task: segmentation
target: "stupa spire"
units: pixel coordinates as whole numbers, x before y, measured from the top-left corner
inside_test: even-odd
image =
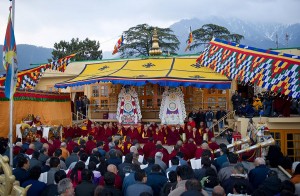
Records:
[[[157,29],[155,27],[154,29],[152,39],[152,46],[149,52],[150,55],[153,56],[157,56],[162,54],[162,52],[159,46],[159,41],[157,33]]]

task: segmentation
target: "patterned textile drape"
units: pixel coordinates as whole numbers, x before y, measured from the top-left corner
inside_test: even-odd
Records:
[[[35,68],[24,70],[18,73],[17,83],[16,87],[18,88],[25,89],[30,89],[34,88],[37,84],[39,80],[43,75],[46,70],[47,69],[58,70],[56,71],[64,72],[66,68],[70,62],[70,59],[76,55],[74,54],[73,54],[60,59],[57,59],[59,60],[47,64],[41,65]],[[1,77],[0,78],[0,86],[4,86],[5,79],[5,75]]]
[[[197,60],[202,66],[208,67],[219,73],[223,74],[232,79],[249,84],[250,83],[280,94],[286,95],[293,98],[300,98],[299,74],[300,70],[300,56],[281,53],[269,50],[265,50],[229,42],[218,39],[213,39],[201,54]]]

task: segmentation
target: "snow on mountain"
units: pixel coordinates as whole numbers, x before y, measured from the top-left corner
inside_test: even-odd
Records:
[[[185,19],[175,23],[172,25],[170,27],[178,37],[181,43],[180,48],[178,52],[180,54],[185,54],[184,50],[186,46],[186,41],[188,37],[189,27],[191,26],[193,30],[200,28],[202,25],[211,23],[226,27],[231,33],[237,33],[243,35],[246,39],[241,40],[241,44],[243,44],[259,48],[267,49],[272,48],[276,48],[276,33],[278,38],[278,48],[295,47],[300,47],[300,23],[294,24],[265,23],[256,23],[245,21],[235,18],[228,18],[216,17],[214,16],[203,19],[194,18],[190,19]],[[199,48],[198,49],[189,53],[198,53],[203,49]],[[286,38],[286,33],[289,37],[287,44]]]

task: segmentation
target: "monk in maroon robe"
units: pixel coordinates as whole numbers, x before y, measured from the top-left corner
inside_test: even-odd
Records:
[[[56,136],[54,140],[53,141],[53,145],[55,149],[56,149],[60,148],[61,144],[61,141],[59,136]]]
[[[155,157],[155,154],[158,152],[162,152],[163,154],[163,159],[162,159],[165,164],[168,165],[169,163],[168,164],[169,160],[169,154],[167,150],[160,144],[158,144],[157,143],[156,148],[155,150],[151,152],[149,156],[151,157]]]
[[[176,145],[177,141],[180,140],[180,136],[178,130],[177,131],[173,125],[171,128],[171,129],[168,130],[168,133],[166,139],[167,137],[167,144],[170,145]]]
[[[108,141],[108,137],[111,137],[112,135],[112,131],[108,126],[106,123],[103,128],[103,131],[105,139],[104,141],[108,142],[106,141]]]
[[[123,150],[122,151],[124,155],[128,154],[130,152],[131,142],[131,138],[128,136],[126,136],[126,138],[123,144]]]
[[[201,136],[199,131],[198,131],[196,127],[195,127],[191,130],[193,130],[193,138],[196,144],[197,145],[201,145],[203,140],[202,136]]]
[[[219,150],[219,146],[214,137],[210,140],[212,141],[209,143],[209,148],[213,151],[217,150],[218,148]]]
[[[151,152],[155,150],[156,148],[156,146],[152,137],[149,137],[147,144],[146,142],[143,148],[144,158],[147,160],[148,157],[150,156]]]
[[[173,150],[172,151],[169,155],[169,157],[170,161],[173,157],[176,157],[178,152],[180,152],[180,146],[176,145],[175,145]]]
[[[106,138],[105,137],[104,133],[104,129],[100,124],[96,124],[96,128],[95,132],[96,130],[96,135],[95,139],[98,141],[103,141],[104,142]]]
[[[69,152],[72,153],[74,148],[79,145],[70,138],[68,138],[67,141],[67,147],[66,147]]]
[[[156,128],[159,126],[154,122],[151,122],[150,124],[150,128],[151,126],[153,131],[157,129]]]
[[[132,124],[127,130],[127,135],[125,136],[129,136],[131,139],[131,141],[136,140],[140,141],[138,140],[140,140],[140,136],[138,131]]]
[[[153,138],[156,144],[157,141],[161,141],[162,144],[165,144],[164,135],[162,131],[163,130],[160,130],[157,126],[155,133],[153,134]]]
[[[170,127],[168,127],[165,123],[162,128],[161,128],[163,133],[164,133],[165,138],[166,136],[167,135],[169,131],[171,131]]]
[[[192,120],[194,119],[190,117],[188,122],[187,125],[189,125],[193,128],[196,127],[196,124],[194,120]]]
[[[184,156],[188,159],[190,159],[194,158],[194,155],[197,149],[197,148],[196,144],[195,144],[193,139],[191,137],[185,145],[184,143],[184,147],[186,150],[186,156]]]
[[[184,134],[184,129],[179,125],[181,124],[177,124],[176,127],[176,132],[177,130],[179,134],[182,135],[183,132]]]
[[[63,128],[64,134],[64,138],[70,138],[68,137],[73,138],[74,138],[74,131],[72,127],[69,126],[71,125],[66,125],[68,126]]]
[[[116,127],[114,127],[112,122],[111,121],[108,125],[108,128],[112,131],[112,135],[116,135],[117,131],[118,131]]]
[[[93,136],[91,135],[89,136],[88,137],[88,141],[86,142],[86,146],[85,150],[88,155],[91,154],[92,150],[97,147],[96,144],[93,140]]]
[[[145,125],[143,130],[142,131],[141,136],[142,134],[142,143],[147,143],[149,139],[149,138],[153,136],[152,130],[146,125]]]
[[[79,124],[74,124],[73,131],[74,129],[74,137],[80,137],[81,135],[82,129],[77,125]]]
[[[187,125],[187,129],[185,130],[186,136],[186,141],[188,141],[191,137],[193,140],[193,134],[192,127],[189,125]]]
[[[118,135],[122,136],[126,134],[126,129],[120,124],[118,125],[117,126],[117,130],[116,135]]]

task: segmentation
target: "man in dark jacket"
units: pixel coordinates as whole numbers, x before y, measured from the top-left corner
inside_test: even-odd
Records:
[[[70,168],[68,167],[72,164],[70,163],[76,162],[80,161],[79,160],[78,152],[80,151],[79,147],[77,146],[75,147],[74,147],[73,151],[70,156],[66,159],[65,163],[67,168]]]
[[[266,191],[267,195],[270,196],[277,195],[281,190],[281,181],[278,177],[278,173],[277,172],[273,170],[269,170],[267,177],[260,187],[262,190]]]
[[[210,130],[213,124],[214,114],[214,113],[211,108],[209,105],[208,110],[205,114],[205,117],[207,128],[210,128]]]
[[[48,196],[59,195],[58,192],[57,185],[59,182],[61,180],[67,177],[65,172],[64,170],[60,170],[56,172],[54,176],[55,182],[57,184],[51,184],[46,187],[42,193],[42,196]]]
[[[235,91],[234,95],[232,95],[231,99],[233,106],[233,110],[238,111],[238,107],[240,106],[242,102],[242,98],[238,93],[238,91]]]
[[[134,175],[136,182],[135,184],[129,186],[126,191],[126,195],[131,196],[137,195],[137,196],[144,192],[146,192],[150,194],[151,195],[153,195],[153,192],[151,187],[145,184],[147,182],[147,178],[146,174],[144,170],[139,169],[139,170],[136,171]]]
[[[124,163],[123,163],[118,166],[119,174],[122,178],[123,180],[124,178],[126,173],[131,173],[134,169],[134,165],[132,164],[133,156],[131,153],[128,153],[125,157]]]
[[[29,169],[30,165],[29,160],[24,156],[20,156],[18,157],[17,168],[13,170],[13,175],[15,176],[16,180],[18,180],[20,183],[21,185],[24,181],[28,180],[29,176],[29,174],[27,170]]]
[[[121,196],[121,191],[115,188],[114,186],[115,178],[115,174],[111,172],[106,172],[104,176],[105,185],[104,188],[101,193],[102,195],[106,195]]]
[[[30,162],[30,169],[36,166],[40,167],[40,168],[42,167],[42,163],[39,159],[40,153],[38,151],[34,151],[32,155],[32,157],[29,162]]]
[[[247,177],[247,173],[244,168],[242,164],[240,163],[239,163],[235,165],[233,170],[232,171],[232,175],[226,180],[222,183],[222,187],[224,187],[226,194],[226,195],[230,193],[232,194],[234,193],[233,191],[234,185],[240,183],[245,185],[246,188],[247,186],[247,194],[251,195],[253,190],[252,186],[248,180]]]
[[[250,170],[249,175],[249,180],[252,185],[254,189],[257,189],[265,180],[270,169],[266,166],[265,160],[261,157],[257,157],[255,160],[254,164],[256,167],[254,169]]]
[[[152,168],[152,170],[150,174],[148,175],[147,180],[147,185],[151,186],[153,191],[153,195],[159,195],[161,189],[168,180],[166,176],[161,172],[161,168],[158,164],[154,164]]]
[[[93,174],[92,171],[91,171],[87,169],[83,169],[81,173],[82,181],[79,185],[76,186],[75,191],[75,196],[84,196],[82,195],[88,196],[92,196],[94,195],[94,191],[96,187],[97,186],[92,183],[92,178]]]

